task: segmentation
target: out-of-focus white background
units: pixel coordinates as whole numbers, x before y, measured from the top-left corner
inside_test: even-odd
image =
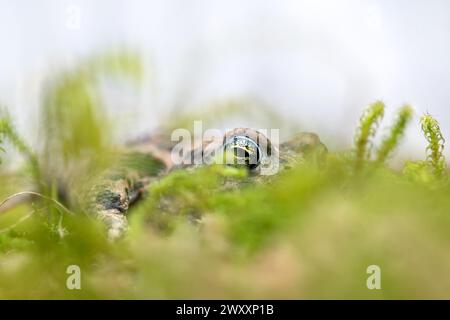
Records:
[[[31,139],[35,135],[29,129],[36,116],[41,85],[49,69],[72,63],[92,53],[116,46],[123,46],[139,50],[150,66],[149,78],[137,92],[122,92],[113,99],[123,112],[131,111],[123,117],[135,122],[137,127],[151,130],[157,125],[159,116],[171,107],[188,108],[207,104],[211,101],[232,97],[255,97],[273,106],[280,112],[301,124],[301,129],[319,132],[329,144],[339,141],[346,146],[350,145],[354,129],[362,107],[378,99],[384,100],[388,106],[385,124],[390,122],[393,111],[404,103],[411,103],[419,115],[427,111],[436,116],[446,136],[450,137],[450,3],[446,0],[254,0],[191,0],[72,0],[0,0],[0,102],[10,108],[17,122]],[[403,156],[423,155],[424,141],[416,121],[410,128],[401,150]]]

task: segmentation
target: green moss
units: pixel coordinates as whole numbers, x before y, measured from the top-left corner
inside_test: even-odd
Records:
[[[445,159],[443,153],[444,146],[445,140],[441,132],[440,127],[438,121],[431,116],[432,115],[426,114],[421,119],[421,125],[423,133],[428,143],[427,149],[427,161],[433,170],[436,177],[440,178],[443,174],[446,166]]]
[[[383,102],[377,101],[366,108],[363,113],[360,119],[359,124],[355,136],[355,159],[356,157],[355,166],[356,170],[360,169],[364,163],[365,160],[370,159],[371,145],[371,139],[375,136],[378,126],[380,122],[384,116],[384,112],[385,106]]]
[[[371,144],[384,112],[384,105],[378,102],[368,108],[361,119],[353,151],[331,152],[320,169],[307,161],[269,178],[255,178],[244,170],[223,166],[213,166],[174,171],[153,182],[147,190],[147,197],[129,212],[130,229],[125,238],[115,242],[108,241],[101,223],[83,214],[71,200],[74,194],[84,198],[90,197],[84,182],[104,174],[105,168],[127,166],[141,175],[158,176],[163,165],[150,156],[136,153],[125,156],[116,151],[101,103],[97,100],[96,79],[99,74],[109,74],[108,70],[123,70],[118,73],[131,78],[140,73],[139,63],[126,54],[117,67],[112,57],[90,59],[71,72],[58,75],[46,90],[48,94],[42,106],[44,139],[42,149],[37,145],[35,151],[19,136],[11,120],[0,122],[2,142],[12,142],[27,160],[34,154],[42,174],[37,184],[46,184],[47,194],[77,213],[73,215],[53,201],[34,197],[10,207],[0,207],[0,298],[192,298],[437,298],[449,298],[450,240],[448,229],[450,222],[450,186],[446,178],[442,135],[436,120],[428,115],[422,119],[422,127],[428,141],[427,158],[423,161],[409,161],[399,171],[384,164],[398,145],[412,114],[410,107],[402,108],[375,155],[371,158]],[[19,168],[17,172],[1,173],[0,195],[4,198],[31,186],[22,181],[25,169]],[[380,265],[382,272],[382,291],[368,290],[365,285],[367,267],[372,264]],[[67,290],[67,267],[74,264],[81,268],[82,290]],[[374,159],[377,169],[362,177],[354,173]]]
[[[386,136],[382,142],[381,145],[377,151],[377,157],[376,162],[380,164],[384,163],[392,153],[398,145],[400,140],[403,136],[407,125],[412,119],[413,115],[413,111],[410,106],[406,105],[399,110],[397,118],[390,130],[389,135]]]

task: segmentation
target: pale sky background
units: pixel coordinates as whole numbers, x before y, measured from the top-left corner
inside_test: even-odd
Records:
[[[440,121],[445,136],[450,137],[450,1],[446,0],[229,0],[168,0],[162,1],[126,0],[0,0],[0,102],[9,107],[21,129],[31,141],[35,136],[29,128],[35,126],[41,83],[49,71],[77,61],[81,57],[116,46],[125,46],[139,50],[151,68],[149,78],[136,93],[124,90],[113,103],[125,106],[120,110],[130,110],[123,117],[141,129],[151,131],[167,109],[176,105],[190,108],[228,97],[255,97],[273,106],[279,111],[300,124],[302,129],[321,133],[324,141],[332,144],[338,138],[344,146],[351,144],[353,132],[362,107],[378,99],[384,100],[388,106],[385,124],[390,124],[392,112],[404,103],[413,104],[419,116],[428,110]],[[423,155],[424,141],[416,121],[410,128],[401,150],[402,156]],[[72,24],[79,11],[79,24]]]

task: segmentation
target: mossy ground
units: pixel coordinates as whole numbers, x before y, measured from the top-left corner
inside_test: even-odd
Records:
[[[449,298],[450,240],[448,229],[450,222],[450,186],[433,187],[410,180],[394,172],[380,170],[362,178],[349,174],[345,162],[331,161],[326,169],[303,166],[282,174],[269,184],[245,187],[241,190],[218,191],[222,179],[246,179],[218,168],[208,168],[192,172],[180,172],[169,175],[151,188],[151,196],[130,213],[131,231],[122,241],[110,242],[106,239],[102,226],[88,217],[65,215],[62,224],[67,233],[62,239],[54,229],[46,209],[0,236],[0,298],[402,298]],[[366,286],[366,268],[374,263],[382,269],[382,290],[368,290]],[[66,289],[66,268],[73,264],[80,266],[82,273],[82,290]],[[27,204],[0,215],[0,227],[5,228],[16,222],[31,209]],[[193,212],[202,216],[201,223],[194,224],[186,217]],[[173,206],[162,210],[158,205],[159,201],[169,198]]]
[[[97,121],[102,118],[91,110],[101,109],[85,88],[86,80],[93,78],[87,68],[94,60],[49,87],[43,106],[44,147],[30,159],[39,159],[39,166],[29,166],[14,172],[0,171],[0,195],[2,199],[33,186],[45,194],[62,202],[77,214],[73,215],[57,209],[53,202],[33,199],[0,213],[0,298],[100,299],[159,298],[359,298],[363,299],[450,298],[450,188],[443,160],[438,153],[442,151],[439,139],[435,141],[431,160],[406,163],[403,170],[393,170],[378,161],[372,162],[366,157],[366,143],[359,143],[359,159],[347,153],[331,151],[324,166],[319,168],[306,163],[280,173],[268,183],[242,183],[242,189],[223,188],[223,180],[250,180],[245,171],[218,166],[204,167],[194,171],[175,171],[150,186],[148,197],[129,212],[130,231],[122,240],[113,242],[107,240],[104,228],[99,222],[85,215],[63,195],[80,190],[69,177],[86,175],[86,159],[99,159],[98,154],[108,148],[107,128]],[[78,265],[81,269],[81,290],[69,290],[66,286],[68,265]],[[368,265],[378,265],[381,269],[381,290],[369,290],[366,285]],[[139,68],[127,55],[125,60],[125,72]],[[399,122],[395,134],[387,143],[396,143],[404,122]],[[84,103],[84,112],[73,112],[76,101]],[[384,145],[382,157],[386,157],[395,145]],[[371,123],[364,123],[368,137],[372,136]],[[438,175],[430,165],[434,160],[439,166]],[[69,102],[61,99],[68,91],[72,94]],[[91,128],[96,138],[93,143],[88,133]],[[76,136],[81,126],[85,133],[81,136]],[[93,167],[101,166],[101,161],[93,161]],[[25,156],[32,155],[24,144]],[[40,170],[39,174],[30,174],[30,170]]]

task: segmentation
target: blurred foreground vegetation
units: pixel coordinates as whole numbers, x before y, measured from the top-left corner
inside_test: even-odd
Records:
[[[400,109],[386,136],[376,149],[371,143],[384,114],[384,106],[380,101],[365,109],[356,132],[354,150],[331,152],[324,167],[307,164],[280,173],[266,184],[245,184],[241,190],[221,189],[224,179],[250,179],[245,171],[223,167],[204,167],[194,171],[175,171],[150,186],[148,198],[132,209],[129,215],[131,230],[123,240],[112,242],[107,240],[103,226],[83,212],[78,199],[85,196],[82,187],[104,167],[109,165],[122,148],[113,143],[111,127],[96,88],[97,83],[104,75],[139,80],[141,67],[138,56],[128,52],[91,58],[72,69],[55,75],[44,90],[39,121],[43,144],[30,147],[16,131],[13,120],[3,111],[0,123],[0,146],[17,149],[25,160],[23,167],[13,171],[0,169],[0,199],[29,189],[42,195],[29,197],[13,205],[15,198],[0,207],[0,298],[67,298],[124,298],[366,298],[450,298],[450,186],[442,151],[444,143],[437,121],[428,115],[421,118],[422,131],[429,144],[424,161],[408,161],[399,171],[390,168],[385,164],[400,142],[406,125],[413,120],[412,109],[406,106]],[[368,265],[380,265],[382,290],[368,290],[366,286]],[[66,289],[67,268],[70,264],[81,267],[81,290]],[[173,118],[166,130],[187,120]],[[201,218],[197,225],[188,220],[193,214]]]

